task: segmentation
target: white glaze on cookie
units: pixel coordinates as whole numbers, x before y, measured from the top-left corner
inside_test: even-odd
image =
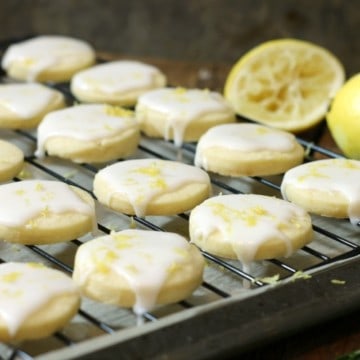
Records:
[[[195,157],[195,165],[207,169],[207,160],[205,154],[203,153],[206,149],[214,147],[219,147],[246,153],[250,152],[263,151],[288,152],[293,150],[295,146],[295,138],[292,134],[282,131],[255,124],[222,124],[214,127],[208,130],[200,139],[197,145]]]
[[[281,185],[282,196],[286,199],[286,189],[287,185],[295,185],[299,190],[303,189],[310,190],[318,190],[328,192],[338,192],[344,195],[348,201],[348,216],[352,224],[355,225],[360,222],[360,161],[347,159],[328,159],[324,160],[318,160],[298,166],[286,172]]]
[[[38,134],[37,148],[35,155],[39,157],[43,157],[45,153],[45,145],[47,140],[52,137],[67,137],[87,141],[102,139],[111,137],[120,134],[124,131],[130,129],[137,129],[138,125],[132,111],[127,110],[117,107],[107,105],[91,104],[86,105],[79,105],[69,108],[52,112],[47,115],[39,125],[37,134]]]
[[[84,58],[95,58],[95,52],[89,44],[81,40],[63,36],[48,36],[39,36],[10,46],[7,50],[2,60],[2,68],[6,70],[10,68],[14,62],[22,62],[28,69],[27,81],[35,81],[38,75],[45,70],[58,66],[62,66],[66,64],[73,64],[75,65]]]
[[[6,184],[0,186],[0,224],[5,226],[12,227],[22,226],[31,227],[37,223],[33,224],[32,220],[40,216],[46,217],[48,213],[54,213],[59,214],[67,212],[80,213],[89,216],[93,218],[94,230],[96,223],[94,207],[84,201],[66,184],[58,181],[38,180],[24,180],[22,181]]]
[[[88,242],[81,246],[76,255],[76,267],[79,268],[77,281],[80,286],[85,285],[92,273],[101,272],[101,273],[114,272],[125,278],[129,284],[135,295],[135,302],[133,309],[137,315],[141,315],[153,309],[157,303],[158,295],[166,280],[173,269],[186,265],[191,261],[190,250],[191,246],[185,238],[175,233],[147,231],[145,230],[125,230],[120,232],[98,238]]]
[[[302,225],[296,219],[301,218],[308,217],[307,213],[301,208],[295,205],[274,197],[250,194],[233,194],[229,195],[222,195],[211,198],[205,201],[194,209],[190,214],[191,240],[198,245],[197,238],[206,243],[206,239],[213,233],[220,233],[216,236],[221,236],[223,242],[231,244],[233,250],[239,260],[246,265],[254,261],[257,252],[260,246],[272,239],[281,239],[285,244],[287,251],[285,256],[289,256],[294,251],[291,240],[282,230],[283,225],[296,227]]]
[[[0,85],[0,106],[15,114],[15,115],[24,120],[32,118],[40,113],[49,106],[56,97],[63,96],[62,94],[41,84],[30,83],[26,84],[4,84]]]
[[[114,193],[120,193],[127,197],[133,208],[137,216],[141,217],[145,215],[147,206],[152,199],[160,195],[172,192],[188,184],[198,183],[203,184],[210,184],[209,176],[206,172],[194,166],[184,164],[179,162],[154,159],[139,159],[135,160],[126,160],[109,166],[101,170],[97,173],[96,178],[100,178],[106,182],[110,188],[105,204],[109,206]]]
[[[163,114],[166,118],[166,127],[163,136],[168,141],[170,132],[173,131],[174,141],[175,145],[179,146],[182,144],[185,131],[189,123],[203,116],[210,114],[233,114],[233,110],[219,93],[206,90],[177,88],[164,88],[150,91],[140,96],[136,110],[137,115],[141,121],[142,117],[146,115],[146,109],[152,110]]]
[[[45,305],[54,297],[64,294],[78,293],[77,288],[70,277],[57,270],[51,269],[36,263],[20,263],[9,262],[0,265],[0,316],[7,325],[10,335],[15,335],[17,331],[28,317]]]
[[[71,83],[71,87],[80,91],[99,91],[103,93],[110,94],[124,93],[129,91],[153,88],[156,84],[155,79],[157,75],[162,75],[160,71],[154,66],[135,61],[130,61],[123,60],[119,61],[115,61],[97,65],[77,73],[73,78]]]

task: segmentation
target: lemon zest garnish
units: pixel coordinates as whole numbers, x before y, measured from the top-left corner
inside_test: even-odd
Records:
[[[184,103],[189,102],[189,98],[187,95],[187,89],[182,87],[177,87],[171,97],[172,98],[177,101],[181,103]]]
[[[266,211],[263,207],[259,206],[256,206],[252,208],[251,207],[250,211],[257,215],[266,215],[268,214],[267,209]]]
[[[252,227],[256,225],[259,217],[264,216],[271,216],[265,209],[260,206],[256,206],[248,209],[241,210],[231,209],[220,203],[215,203],[210,205],[214,214],[222,218],[226,223],[230,223],[232,219],[240,219],[244,221],[247,225]]]
[[[338,279],[332,279],[331,282],[332,284],[339,285],[345,285],[346,283],[346,281]]]
[[[321,178],[329,178],[329,176],[321,173],[315,166],[309,166],[309,172],[306,174],[299,176],[298,179],[301,182],[305,181],[306,179],[310,177]]]
[[[20,272],[10,272],[12,273],[5,274],[1,276],[1,280],[2,282],[6,282],[11,283],[17,281],[22,275],[22,273]]]
[[[132,247],[131,238],[132,240],[133,236],[119,233],[114,233],[110,235],[112,236],[112,237],[115,241],[115,245],[116,249],[120,250],[130,248]]]
[[[44,187],[41,183],[37,183],[35,186],[35,190],[40,192],[41,191],[45,190],[44,189]]]
[[[15,191],[15,194],[21,196],[23,196],[25,194],[25,190],[23,189],[19,189]]]
[[[262,127],[257,127],[256,132],[261,135],[269,133],[269,129],[265,127],[261,126]]]
[[[347,158],[344,162],[344,168],[349,169],[359,170],[360,168],[359,164],[356,163],[352,160],[348,160]]]
[[[174,262],[172,263],[171,263],[167,269],[167,273],[170,274],[174,273],[175,272],[180,269],[180,265],[178,263]]]
[[[105,109],[104,110],[106,114],[110,116],[123,117],[129,118],[134,116],[134,112],[130,110],[117,106],[105,105]]]
[[[47,192],[44,194],[45,195],[41,197],[41,200],[45,202],[49,201],[54,198],[54,194],[51,192]]]
[[[29,220],[25,226],[26,228],[30,228],[30,229],[36,226],[37,222],[37,221],[36,219],[33,219]]]
[[[128,177],[124,180],[124,184],[128,185],[129,186],[134,185],[138,183],[134,178]]]
[[[158,188],[163,190],[167,189],[167,184],[165,180],[160,178],[155,180],[150,183],[150,187],[154,188]]]
[[[310,279],[312,276],[309,274],[307,274],[301,271],[297,271],[289,278],[293,281],[300,279]]]
[[[6,296],[10,298],[20,297],[24,292],[21,290],[15,290],[5,289],[1,291],[1,296]]]
[[[175,94],[180,95],[185,94],[187,91],[187,89],[183,87],[176,87],[175,90]]]
[[[280,279],[280,275],[279,274],[275,274],[275,275],[268,277],[256,278],[252,280],[252,284],[253,283],[257,281],[261,281],[263,283],[272,285],[278,283]]]
[[[118,258],[118,257],[115,252],[110,250],[106,248],[102,249],[99,249],[99,254],[100,252],[104,255],[100,257],[102,258],[97,257],[98,253],[93,254],[92,259],[93,262],[95,266],[98,271],[104,274],[106,274],[110,272],[110,268],[109,264],[111,263]],[[102,252],[103,250],[105,253]]]
[[[132,265],[127,265],[126,268],[126,270],[134,274],[138,274],[139,272],[138,268],[135,265],[131,264]]]
[[[32,173],[29,171],[25,169],[22,169],[18,175],[18,178],[22,180],[31,178],[32,177]]]
[[[293,218],[290,218],[289,222],[293,225],[298,229],[301,228],[301,224],[297,218],[295,217],[291,217]]]
[[[101,261],[97,261],[93,263],[97,264],[96,265],[97,270],[102,273],[107,274],[105,273],[109,273],[110,269],[109,266]]]
[[[126,241],[132,239],[133,237],[134,236],[120,233],[115,233],[113,234],[112,235],[113,239],[115,239],[117,241]]]
[[[41,212],[40,215],[42,217],[48,217],[50,213],[48,206],[45,206]]]
[[[114,126],[113,128],[112,126],[108,124],[104,124],[103,126],[105,130],[112,131],[114,130]]]
[[[28,263],[29,266],[35,268],[44,268],[45,266],[44,264],[35,262],[32,262]]]
[[[27,58],[23,59],[23,64],[26,66],[31,66],[35,63],[35,59],[30,58]]]
[[[186,257],[188,253],[186,250],[186,249],[178,247],[175,247],[174,250],[174,252],[182,257]]]
[[[144,195],[142,194],[140,194],[136,197],[135,202],[137,204],[142,203],[144,199]]]
[[[215,215],[219,216],[227,223],[229,223],[234,215],[232,209],[231,209],[220,203],[213,203],[215,204],[210,204],[210,208],[211,207],[214,214]]]
[[[157,176],[159,175],[161,171],[160,170],[156,165],[157,164],[152,164],[151,166],[139,168],[135,170],[134,171],[134,172],[150,176]]]
[[[116,259],[117,257],[116,253],[113,251],[109,250],[106,252],[105,259],[106,262],[110,262]]]

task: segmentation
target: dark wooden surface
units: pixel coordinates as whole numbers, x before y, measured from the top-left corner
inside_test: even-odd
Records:
[[[260,348],[255,349],[242,355],[240,359],[281,359],[286,360],[290,359],[309,360],[332,360],[353,352],[360,348],[360,303],[359,306],[359,312],[338,318],[334,313],[334,319],[276,341],[269,339],[269,343]],[[140,60],[157,66],[168,76],[169,84],[175,86],[207,88],[222,92],[224,83],[231,66],[227,64],[213,63],[199,63],[153,58],[143,58],[123,56],[117,56],[107,53],[102,53],[98,56],[105,60],[111,60],[115,58]],[[325,120],[316,130],[301,134],[306,138],[310,140],[314,140],[317,144],[340,153],[327,129]]]
[[[262,347],[241,355],[241,360],[260,360],[264,359],[273,360],[337,360],[348,357],[353,353],[360,349],[360,311],[338,318],[336,317],[332,320],[304,330],[279,340],[269,343]],[[360,354],[355,358],[351,358],[351,360],[360,359]]]
[[[359,0],[195,0],[138,0],[134,1],[122,0],[63,0],[59,1],[47,0],[0,0],[0,22],[1,26],[0,39],[31,34],[43,34],[52,33],[73,36],[89,41],[99,51],[107,51],[130,54],[136,56],[155,56],[188,61],[208,61],[232,63],[249,49],[269,39],[291,37],[308,40],[325,47],[337,55],[344,64],[348,74],[358,72],[360,60],[360,42],[358,36],[360,19]]]

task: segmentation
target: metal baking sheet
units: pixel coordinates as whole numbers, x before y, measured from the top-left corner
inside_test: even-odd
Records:
[[[207,261],[203,284],[191,297],[179,303],[160,307],[147,314],[144,325],[136,325],[136,316],[129,310],[98,303],[84,298],[79,314],[61,331],[46,339],[9,345],[0,344],[0,358],[7,359],[112,359],[116,355],[126,359],[142,358],[201,359],[242,352],[305,327],[353,310],[358,307],[360,294],[359,279],[354,275],[359,269],[359,228],[351,225],[348,220],[337,220],[313,216],[315,241],[288,258],[257,262],[245,273],[238,261],[229,261],[203,253]],[[55,158],[36,159],[33,155],[36,144],[36,131],[22,131],[0,130],[0,139],[7,139],[20,147],[26,155],[26,165],[18,180],[25,178],[54,179],[78,186],[92,193],[92,182],[95,174],[103,165],[76,164]],[[94,235],[88,235],[70,242],[52,245],[32,246],[15,245],[0,241],[0,261],[38,261],[71,274],[75,252],[80,244],[91,239]],[[175,216],[150,216],[143,219],[133,218],[108,210],[97,202],[98,235],[127,228],[135,223],[137,228],[172,231],[188,236],[188,213]],[[221,193],[253,193],[280,196],[279,187],[282,176],[230,178],[215,175],[211,175],[214,194]],[[131,158],[154,157],[193,163],[195,144],[185,144],[180,151],[171,142],[143,137],[138,150]],[[303,139],[298,139],[309,151],[308,161],[318,154],[328,157],[339,156]],[[66,84],[48,84],[58,88],[68,96],[69,92]],[[278,276],[280,280],[271,285],[267,284],[267,279]],[[2,73],[1,82],[11,81]],[[305,280],[303,273],[310,277]]]

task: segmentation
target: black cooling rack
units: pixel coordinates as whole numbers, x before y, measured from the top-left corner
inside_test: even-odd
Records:
[[[335,313],[340,314],[355,309],[360,297],[359,282],[353,274],[353,270],[360,267],[357,256],[360,252],[359,231],[346,220],[334,220],[313,216],[313,225],[317,239],[289,258],[268,260],[255,265],[250,271],[244,271],[238,261],[228,261],[203,252],[208,264],[202,286],[192,297],[177,304],[162,307],[145,315],[145,324],[137,327],[135,317],[130,310],[118,309],[101,304],[95,304],[85,299],[77,316],[64,330],[47,339],[15,345],[0,345],[0,359],[68,359],[72,358],[101,359],[112,358],[121,352],[121,358],[204,358],[244,351],[275,336],[280,336],[331,317]],[[36,131],[0,130],[0,138],[12,141],[24,149],[26,156],[26,169],[14,182],[26,177],[54,179],[82,188],[92,194],[92,179],[101,166],[86,164],[74,164],[58,159],[47,158],[39,160],[32,154],[36,144]],[[26,259],[43,262],[71,275],[74,255],[78,246],[89,238],[74,240],[66,244],[46,246],[18,246],[15,250],[3,243],[0,247],[0,262],[10,261]],[[137,218],[115,213],[97,204],[100,215],[98,219],[98,230],[105,234],[128,227],[134,222],[137,227],[159,231],[187,231],[188,213],[170,217],[155,217]],[[280,197],[281,176],[232,179],[211,174],[214,193],[264,193]],[[180,151],[170,142],[143,137],[134,158],[151,157],[181,161],[192,164],[196,147],[194,143],[184,144]],[[342,156],[311,142],[298,137],[299,143],[306,148],[307,162],[319,155],[323,157],[338,157]],[[75,99],[71,95],[68,84],[48,84],[64,93],[70,106]],[[1,51],[14,41],[8,40],[0,44]],[[12,81],[2,72],[0,83]]]

